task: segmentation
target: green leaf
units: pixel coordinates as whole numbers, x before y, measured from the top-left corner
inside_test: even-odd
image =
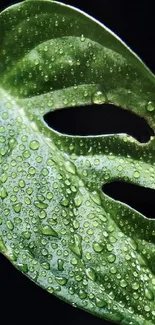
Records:
[[[1,203],[0,226],[0,250],[14,265],[36,283],[51,293],[70,303],[101,317],[121,324],[150,325],[155,323],[155,220],[148,219],[130,207],[107,196],[100,190],[103,184],[116,180],[127,181],[134,184],[155,189],[155,140],[153,136],[147,144],[141,144],[133,138],[125,134],[83,137],[63,135],[49,128],[43,120],[44,114],[57,109],[92,104],[113,103],[144,118],[155,131],[155,77],[136,55],[117,37],[103,25],[77,9],[56,2],[31,0],[12,6],[0,14],[0,104],[1,108],[0,143],[0,193]]]

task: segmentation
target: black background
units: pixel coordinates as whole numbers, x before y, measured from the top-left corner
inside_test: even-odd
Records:
[[[32,324],[55,324],[76,325],[98,325],[109,324],[111,323],[99,319],[87,313],[74,308],[54,297],[35,285],[19,272],[2,256],[0,256],[0,322],[3,324],[21,324],[25,323]],[[76,6],[88,13],[102,22],[106,25],[118,35],[140,56],[153,72],[155,72],[155,56],[154,31],[154,0],[141,1],[109,0],[82,1],[76,0],[63,1],[68,4]],[[8,0],[0,2],[0,8],[3,9],[14,2]]]

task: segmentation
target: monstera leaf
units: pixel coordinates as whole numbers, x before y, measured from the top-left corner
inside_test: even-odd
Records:
[[[44,115],[57,109],[92,104],[112,103],[144,118],[152,129],[155,129],[155,77],[134,53],[117,37],[104,26],[79,10],[57,2],[45,1],[25,1],[3,11],[0,16],[0,116],[1,120],[0,131],[0,197],[1,203],[0,226],[0,250],[11,262],[17,268],[37,284],[51,293],[72,304],[103,318],[122,324],[147,325],[155,324],[155,221],[147,218],[129,206],[113,199],[102,192],[102,185],[116,180],[128,182],[152,189],[155,189],[155,140],[153,136],[148,143],[141,143],[126,134],[119,134],[82,137],[64,135],[48,127],[44,120]]]

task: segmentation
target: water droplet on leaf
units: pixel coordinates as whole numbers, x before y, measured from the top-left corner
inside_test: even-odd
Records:
[[[103,251],[103,246],[100,244],[96,242],[93,244],[93,248],[95,252],[99,253]]]
[[[97,298],[96,299],[96,306],[100,308],[102,308],[106,306],[106,302],[104,300]]]
[[[8,196],[8,194],[5,188],[3,187],[1,187],[0,192],[0,196],[3,200],[4,199]]]
[[[155,110],[155,105],[150,101],[149,101],[146,107],[147,111],[152,112]]]
[[[38,149],[40,144],[39,143],[37,140],[34,140],[30,142],[30,149],[33,150],[37,150]]]
[[[65,163],[65,167],[68,172],[72,174],[75,174],[76,173],[76,169],[74,164],[72,162],[68,161],[66,162]]]
[[[92,100],[94,104],[101,104],[105,103],[106,99],[106,98],[102,91],[97,91],[93,96]]]
[[[87,276],[90,280],[95,281],[96,280],[96,276],[95,271],[91,268],[87,268],[86,270],[86,274]]]
[[[74,244],[69,244],[69,246],[72,252],[74,253],[79,257],[83,256],[82,255],[82,245],[81,247],[82,237],[79,235],[75,234],[74,237]]]
[[[154,298],[154,294],[151,289],[147,288],[145,290],[145,296],[148,300],[152,301]]]
[[[42,225],[41,230],[43,235],[48,236],[58,237],[58,233],[52,228],[48,225]]]
[[[140,173],[137,171],[135,171],[133,175],[135,179],[136,178],[139,178],[140,177]]]
[[[16,213],[20,213],[22,205],[22,203],[18,202],[20,203],[17,203],[12,206],[14,210]]]
[[[75,205],[76,207],[80,207],[82,203],[83,200],[81,192],[78,192],[75,197],[74,200]]]
[[[34,205],[40,209],[45,209],[49,206],[47,204],[43,202],[36,201],[35,200]]]
[[[64,285],[67,283],[67,279],[64,277],[57,277],[55,278],[58,284],[63,286]]]

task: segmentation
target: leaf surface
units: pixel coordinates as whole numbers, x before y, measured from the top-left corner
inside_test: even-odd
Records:
[[[48,127],[42,118],[48,112],[63,108],[95,104],[112,103],[145,118],[151,128],[155,129],[155,77],[136,55],[117,37],[103,25],[77,9],[56,2],[44,1],[25,1],[3,11],[0,16],[0,138],[0,197],[1,203],[0,226],[0,250],[16,267],[36,283],[51,293],[72,304],[103,318],[122,324],[151,325],[155,323],[155,221],[147,218],[130,207],[109,197],[102,192],[102,185],[114,181],[124,181],[153,189],[155,188],[155,140],[153,136],[147,144],[142,144],[126,134],[120,134],[82,137],[61,134]]]

